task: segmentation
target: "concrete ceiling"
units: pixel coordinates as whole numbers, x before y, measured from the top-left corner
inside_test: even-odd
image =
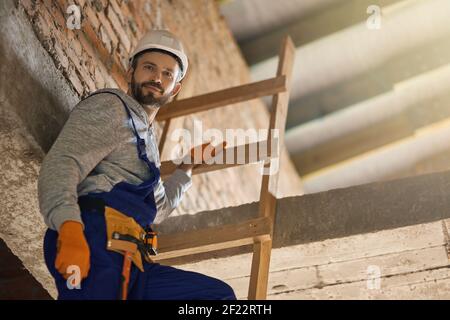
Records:
[[[442,80],[450,63],[450,26],[447,19],[450,14],[450,2],[446,0],[311,0],[305,1],[235,0],[222,5],[222,12],[230,26],[252,71],[254,81],[272,77],[275,73],[278,60],[277,53],[281,39],[288,33],[297,47],[287,123],[286,143],[306,189],[315,192],[388,178],[394,178],[402,172],[419,173],[417,167],[427,167],[429,171],[448,169],[440,162],[439,167],[424,164],[440,154],[450,154],[450,147],[446,142],[450,137],[447,133],[450,99]],[[378,5],[381,11],[381,29],[374,30],[368,29],[367,22],[371,14],[367,12],[369,5]],[[433,132],[429,137],[434,144],[427,143],[422,132]],[[383,170],[375,170],[381,162],[385,164]]]

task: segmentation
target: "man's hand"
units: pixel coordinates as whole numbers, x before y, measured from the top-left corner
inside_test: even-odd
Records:
[[[66,221],[61,226],[59,232],[57,254],[55,265],[56,269],[62,274],[66,280],[71,274],[67,274],[68,268],[71,266],[78,266],[80,269],[80,273],[81,279],[86,278],[89,272],[90,266],[90,250],[84,235],[82,223],[74,221]]]
[[[192,172],[192,170],[200,164],[198,159],[194,159],[197,153],[201,155],[201,163],[204,163],[214,157],[225,149],[227,143],[225,141],[220,144],[216,146],[212,146],[210,141],[199,146],[193,147],[190,151],[190,163],[183,163],[177,167],[186,172],[190,175]],[[196,164],[194,160],[198,160]],[[208,149],[212,151],[208,152]]]

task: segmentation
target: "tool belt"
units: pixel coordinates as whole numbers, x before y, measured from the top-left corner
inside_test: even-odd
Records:
[[[113,208],[104,205],[103,201],[99,199],[85,198],[84,199],[80,198],[79,203],[81,208],[100,209],[100,212],[104,211],[104,214],[106,223],[107,245],[107,250],[125,254],[124,250],[122,246],[117,246],[114,244],[124,241],[133,243],[137,246],[137,250],[133,253],[132,258],[133,263],[144,273],[142,258],[144,258],[147,262],[152,263],[153,261],[150,257],[157,254],[157,235],[150,227],[142,228],[133,218],[128,216]]]

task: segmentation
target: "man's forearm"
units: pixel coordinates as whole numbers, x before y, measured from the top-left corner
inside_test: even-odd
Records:
[[[182,199],[185,192],[190,188],[192,184],[192,180],[190,175],[184,171],[178,168],[177,170],[162,183],[161,181],[155,189],[155,198],[157,206],[157,215],[155,219],[154,223],[160,223],[168,217],[172,212],[178,206]]]

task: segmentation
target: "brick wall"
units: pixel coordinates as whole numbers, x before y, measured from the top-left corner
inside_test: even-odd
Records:
[[[23,8],[32,23],[33,29],[44,47],[48,51],[57,67],[71,85],[80,98],[100,88],[107,87],[117,87],[126,91],[127,85],[124,76],[126,71],[128,55],[139,39],[146,31],[157,25],[158,3],[162,25],[178,35],[184,43],[190,60],[190,69],[179,98],[187,97],[250,82],[249,72],[232,35],[218,9],[216,2],[211,0],[163,0],[159,1],[123,0],[44,0],[40,1],[18,0],[19,6]],[[194,187],[186,196],[177,213],[194,212],[251,202],[258,200],[261,179],[256,165],[200,175],[194,177]],[[249,102],[201,113],[171,121],[171,130],[181,126],[193,130],[193,119],[203,120],[203,130],[213,127],[223,130],[227,128],[268,128],[268,113],[259,99]],[[284,196],[300,194],[302,189],[300,181],[285,150],[283,150],[280,181],[279,196]],[[81,14],[81,28],[70,30],[66,24],[70,14],[66,13],[68,7],[74,4],[79,6]],[[166,161],[175,142],[168,139],[162,157]],[[159,135],[161,126],[157,126]]]

